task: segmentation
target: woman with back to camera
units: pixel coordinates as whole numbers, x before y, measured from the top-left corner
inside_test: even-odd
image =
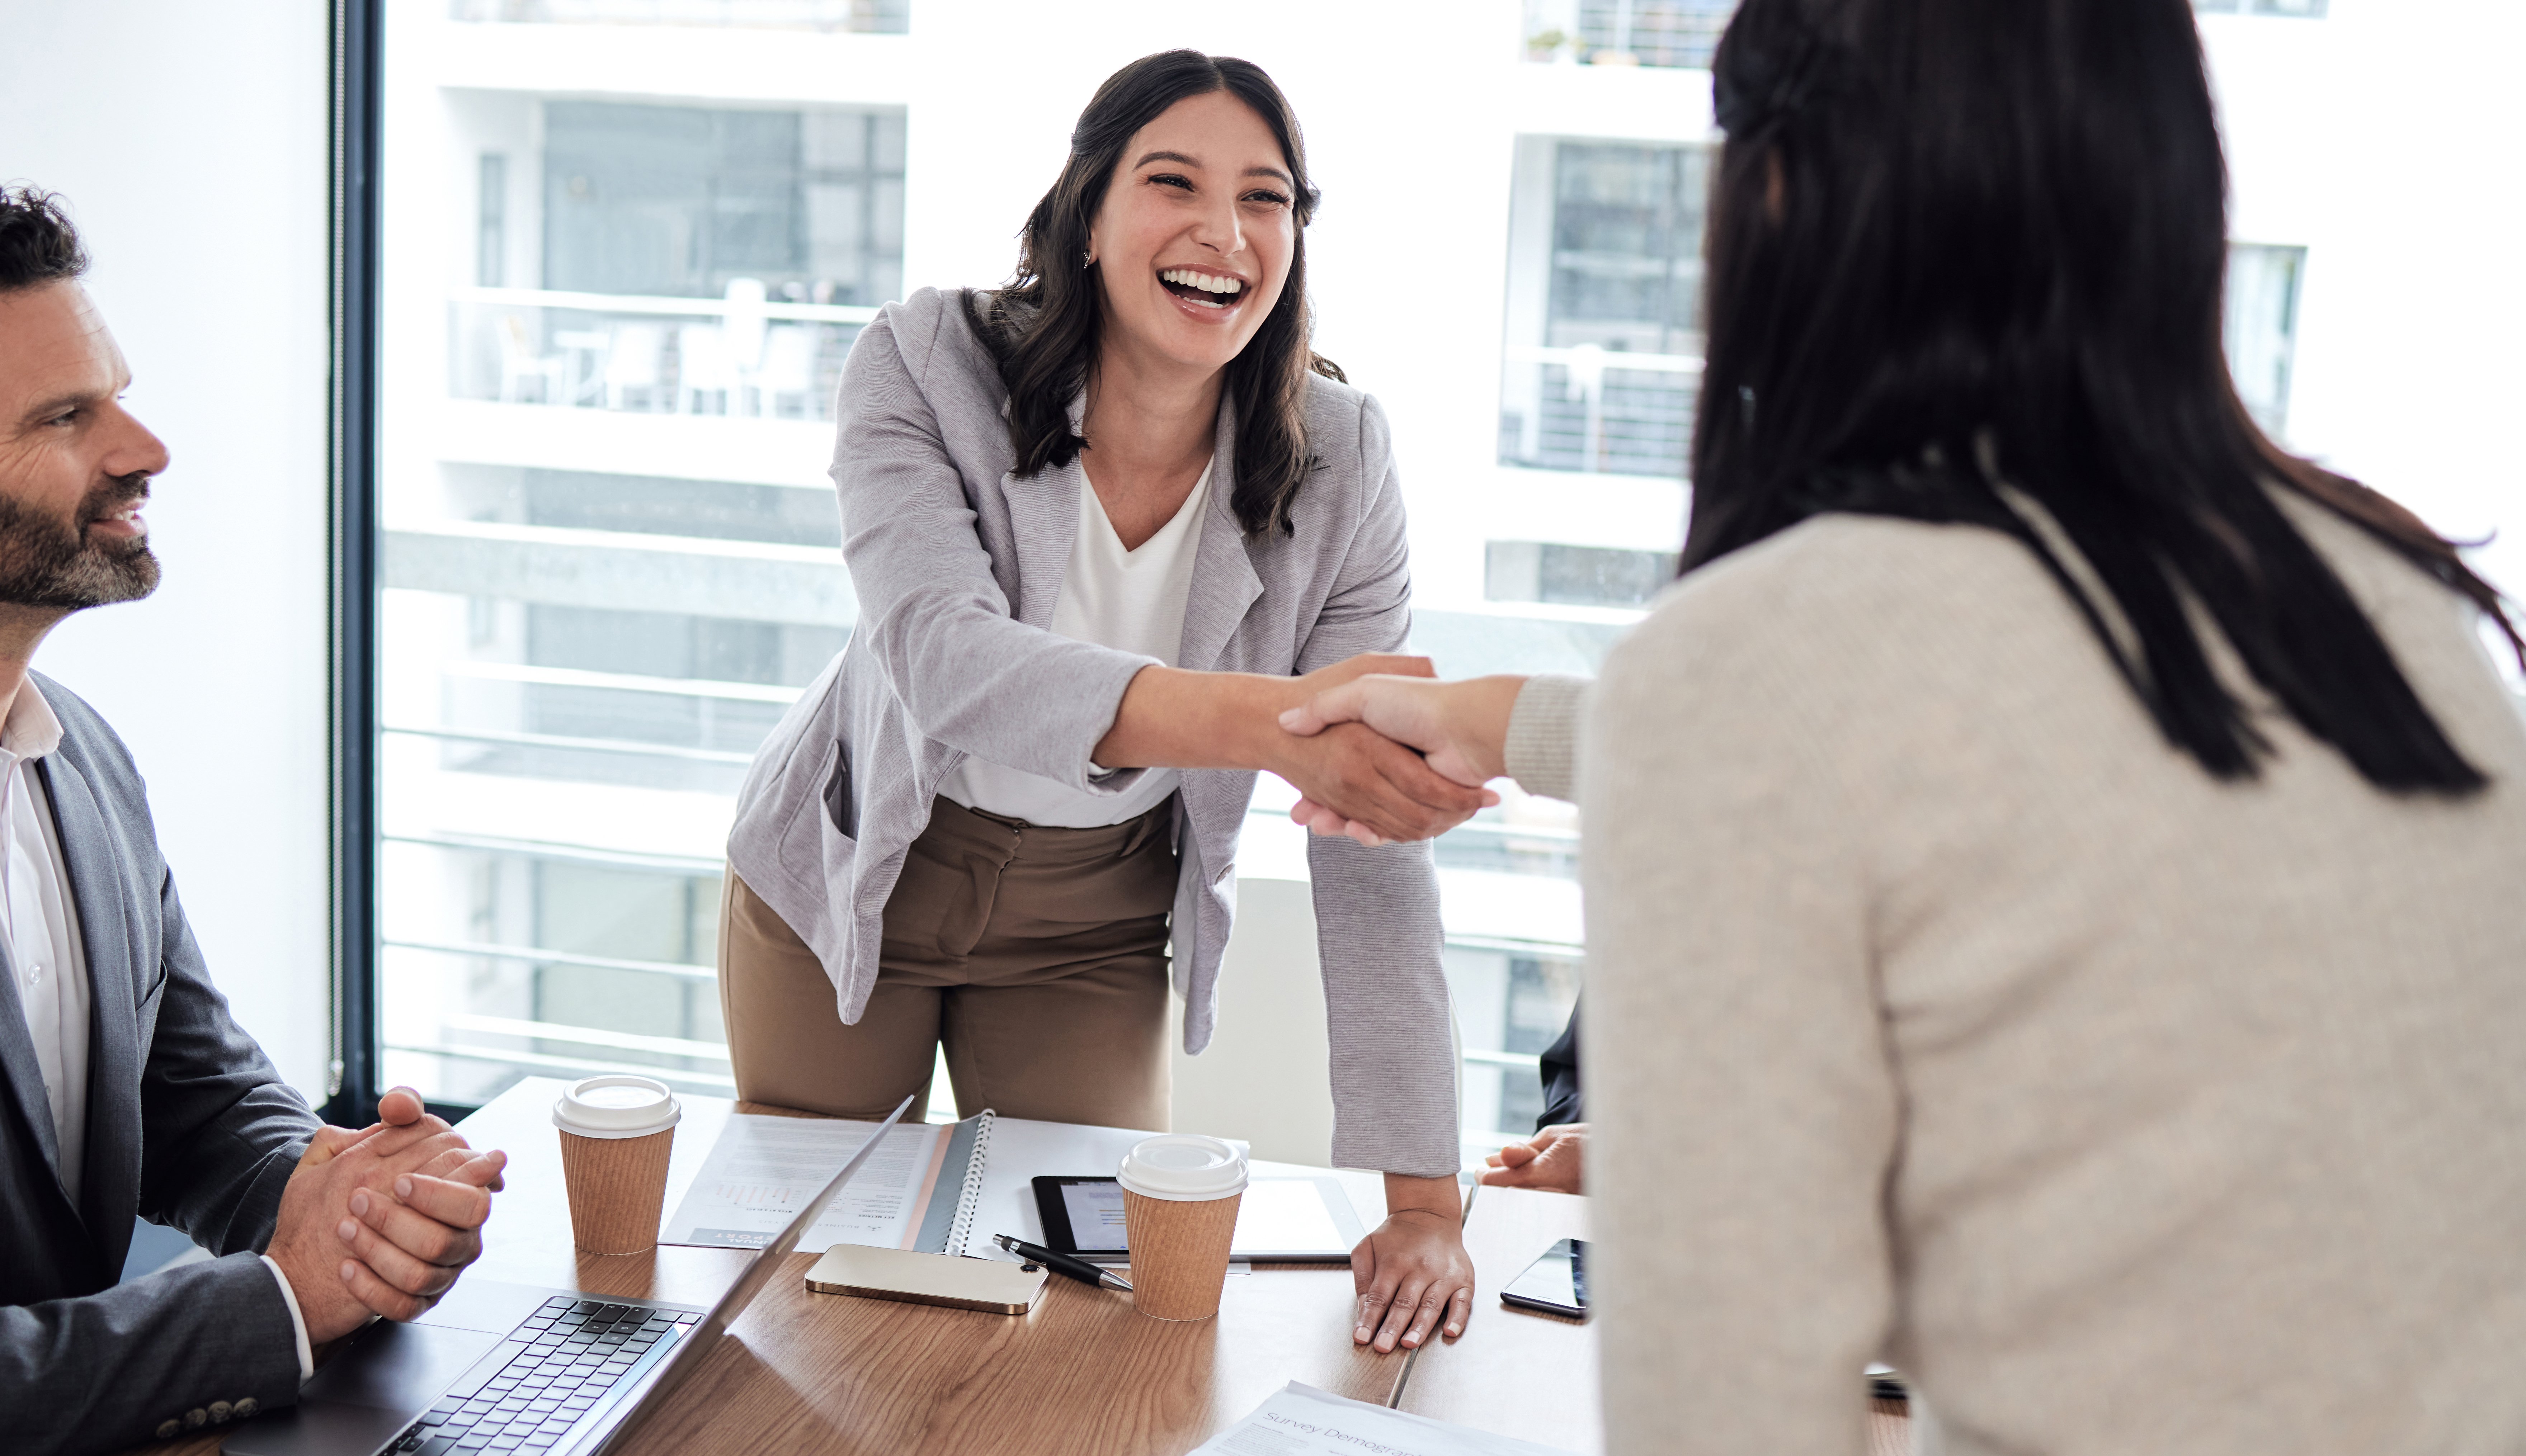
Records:
[[[1208,1042],[1234,898],[1234,854],[1258,769],[1407,839],[1442,830],[1487,801],[1363,727],[1321,741],[1283,733],[1275,717],[1312,692],[1364,672],[1428,672],[1425,661],[1396,657],[1410,623],[1403,509],[1382,411],[1309,351],[1302,229],[1316,202],[1294,118],[1269,76],[1248,63],[1179,50],[1141,59],[1107,79],[1079,121],[1066,169],[1028,221],[1016,281],[993,294],[918,293],[884,309],[857,339],[839,384],[835,477],[860,621],[850,643],[769,739],[741,793],[722,923],[723,1005],[740,1096],[865,1118],[927,1086],[942,1045],[960,1112],[1166,1130],[1170,936],[1188,1052]],[[1473,1279],[1459,1234],[1454,1067],[1435,872],[1427,847],[1315,842],[1309,857],[1325,963],[1338,1163],[1385,1171],[1389,1218],[1353,1251],[1361,1306],[1354,1337],[1386,1350],[1464,1328]]]
[[[2526,658],[2497,595],[2445,541],[2388,499],[2274,447],[2242,408],[2220,355],[2225,176],[2198,40],[2185,0],[1745,0],[1715,60],[1722,152],[1709,230],[1709,336],[1684,580],[1611,656],[1580,732],[1590,979],[1587,1034],[1610,1450],[1860,1451],[1863,1361],[1883,1355],[1927,1394],[1952,1451],[2293,1453],[2526,1450],[2517,1352],[2526,1346],[2526,726],[2476,631],[2488,623]],[[1447,698],[1491,752],[1504,716],[1497,683]]]

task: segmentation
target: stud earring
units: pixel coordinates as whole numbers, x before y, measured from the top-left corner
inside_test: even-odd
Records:
[[[1082,270],[1092,267],[1094,262],[1094,256],[1091,250],[1083,252]]]

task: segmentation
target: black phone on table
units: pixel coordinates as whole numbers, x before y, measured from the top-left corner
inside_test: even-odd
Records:
[[[1583,1320],[1590,1315],[1586,1267],[1588,1241],[1565,1237],[1552,1245],[1500,1292],[1504,1304]]]

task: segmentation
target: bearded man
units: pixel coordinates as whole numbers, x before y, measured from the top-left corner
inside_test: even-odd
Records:
[[[480,1252],[479,1230],[499,1181],[500,1154],[477,1155],[406,1088],[387,1094],[377,1125],[358,1130],[323,1127],[233,1018],[208,975],[156,840],[141,779],[125,745],[89,705],[29,666],[47,632],[73,611],[145,597],[160,577],[140,511],[169,452],[120,402],[129,371],[79,277],[86,263],[74,227],[52,197],[0,188],[0,969],[12,987],[0,993],[0,1403],[10,1451],[102,1453],[292,1403],[319,1347],[379,1315],[408,1319],[428,1307]],[[216,1256],[118,1284],[137,1215],[181,1230]]]

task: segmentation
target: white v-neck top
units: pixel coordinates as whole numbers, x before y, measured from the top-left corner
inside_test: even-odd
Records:
[[[1209,463],[1176,515],[1137,549],[1126,550],[1086,473],[1084,458],[1080,463],[1078,525],[1050,629],[1062,636],[1150,657],[1177,667],[1193,569],[1212,474]],[[1173,769],[1146,771],[1130,790],[1114,795],[1087,795],[1050,778],[970,757],[942,783],[940,794],[961,805],[1048,827],[1094,828],[1123,823],[1153,809],[1177,789],[1181,776]]]

